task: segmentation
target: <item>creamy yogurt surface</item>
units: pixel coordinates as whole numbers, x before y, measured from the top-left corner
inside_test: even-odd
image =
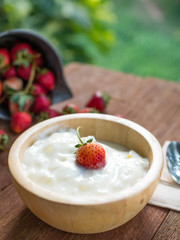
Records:
[[[111,194],[116,194],[127,189],[130,189],[145,176],[149,168],[149,162],[147,158],[143,158],[133,150],[130,150],[119,144],[105,141],[96,141],[103,145],[106,153],[106,164],[104,168],[96,170],[85,169],[76,163],[75,146],[79,141],[74,129],[68,129],[55,133],[43,139],[38,140],[24,151],[22,158],[22,168],[27,177],[40,186],[52,192],[85,200],[100,200],[103,196],[107,196]],[[91,136],[81,139],[85,141],[93,136]]]

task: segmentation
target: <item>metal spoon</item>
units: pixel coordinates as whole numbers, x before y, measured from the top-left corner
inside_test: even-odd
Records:
[[[166,159],[167,167],[171,176],[176,183],[180,184],[180,143],[175,141],[171,141],[167,148],[166,155]]]

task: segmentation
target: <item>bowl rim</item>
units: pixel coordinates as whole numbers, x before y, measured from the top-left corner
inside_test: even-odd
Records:
[[[157,139],[146,129],[140,125],[130,120],[111,115],[95,113],[79,113],[75,114],[71,114],[63,116],[60,116],[50,119],[44,121],[34,125],[20,135],[15,141],[11,147],[8,158],[8,164],[10,172],[12,176],[19,185],[29,192],[39,197],[55,203],[67,204],[83,206],[104,204],[111,203],[121,200],[124,200],[128,197],[132,197],[142,192],[150,185],[155,181],[157,177],[161,178],[160,177],[162,171],[163,163],[163,154],[161,146]],[[143,178],[143,181],[136,183],[134,187],[131,188],[132,191],[124,190],[118,194],[113,194],[109,197],[104,197],[99,201],[95,200],[95,201],[90,200],[85,202],[74,199],[69,199],[68,195],[59,195],[58,193],[52,192],[42,187],[28,178],[22,170],[19,155],[21,149],[21,145],[35,133],[45,127],[50,126],[51,132],[53,128],[55,129],[56,124],[61,122],[61,121],[73,119],[77,119],[80,118],[97,119],[110,121],[124,125],[134,130],[140,134],[148,143],[152,151],[153,156],[153,160],[151,165],[147,173]]]

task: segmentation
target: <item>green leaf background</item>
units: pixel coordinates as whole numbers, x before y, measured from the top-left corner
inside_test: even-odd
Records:
[[[152,76],[169,80],[179,81],[180,77],[180,0],[113,0],[111,1],[105,0],[6,0],[0,0],[0,31],[17,28],[25,28],[37,31],[53,43],[58,50],[63,60],[64,64],[74,61],[89,63],[106,68],[140,75],[145,77]]]

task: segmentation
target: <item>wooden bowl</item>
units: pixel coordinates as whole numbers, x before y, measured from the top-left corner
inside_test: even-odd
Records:
[[[14,185],[16,189],[26,206],[38,217],[45,222],[54,227],[66,231],[76,233],[97,233],[107,231],[117,227],[127,222],[139,213],[148,202],[156,188],[160,177],[163,165],[163,156],[161,146],[154,136],[148,131],[139,125],[131,121],[121,118],[109,115],[101,114],[88,114],[75,114],[57,117],[40,123],[35,125],[23,133],[14,143],[9,154],[9,167]],[[136,184],[136,187],[130,191],[124,191],[114,198],[111,197],[103,198],[101,202],[95,203],[82,203],[74,202],[73,198],[62,199],[60,194],[51,192],[41,187],[26,177],[21,167],[21,157],[24,150],[38,139],[61,129],[67,127],[76,128],[81,125],[81,136],[93,135],[100,140],[106,140],[118,143],[136,151],[141,155],[148,158],[150,163],[150,167],[146,175],[143,180]]]

